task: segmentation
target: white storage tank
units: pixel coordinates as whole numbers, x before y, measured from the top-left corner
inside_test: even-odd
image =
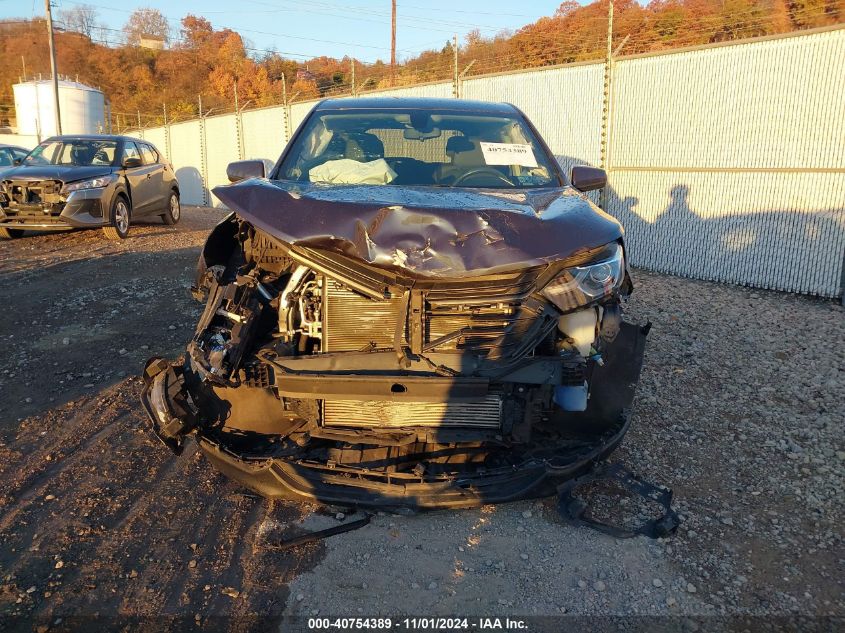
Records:
[[[104,94],[99,90],[74,81],[59,80],[59,101],[63,134],[94,134],[107,131],[108,123],[106,117]],[[35,135],[43,139],[56,134],[52,80],[48,79],[41,79],[13,85],[18,134],[25,135]]]

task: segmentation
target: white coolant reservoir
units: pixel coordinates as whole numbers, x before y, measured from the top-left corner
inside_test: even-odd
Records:
[[[558,322],[558,327],[561,333],[566,337],[573,340],[575,346],[581,355],[585,357],[590,356],[590,350],[595,341],[598,321],[599,317],[598,308],[593,308],[595,307],[577,311],[560,316]]]

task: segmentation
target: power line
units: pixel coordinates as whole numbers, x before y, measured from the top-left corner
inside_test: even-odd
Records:
[[[356,43],[322,39],[281,33],[276,33],[243,28],[237,28],[224,25],[217,25],[217,30],[230,30],[237,33],[241,32],[265,35],[274,37],[294,39],[319,43],[372,49],[385,51],[390,49],[387,47]],[[64,0],[71,4],[78,5],[86,5],[105,10],[118,12],[131,15],[134,11],[76,1],[77,0]],[[172,24],[181,25],[181,18],[174,18],[162,15],[165,19]],[[413,51],[403,51],[406,52],[415,52]]]
[[[325,44],[330,44],[384,51],[388,51],[390,47],[339,41],[316,38],[280,33],[269,32],[239,27],[238,28],[220,24],[216,25],[217,30],[223,30],[227,29],[237,32],[242,32],[281,38],[286,38]],[[64,0],[72,5],[88,5],[99,9],[126,14],[131,14],[135,11],[73,0]],[[181,18],[170,17],[162,14],[165,19],[170,23],[177,26],[181,26]],[[405,49],[398,49],[405,53],[416,54],[417,50]],[[417,27],[428,31],[437,30],[429,27]],[[354,16],[345,16],[349,19],[359,19]],[[443,32],[453,33],[452,30]]]
[[[323,9],[322,14],[349,19],[357,19],[357,14],[362,14],[388,18],[392,18],[392,11],[383,11],[371,8],[334,4],[313,0],[309,2],[307,8],[302,7],[299,3],[292,2],[292,0],[279,0],[283,3],[289,5],[293,4],[295,10],[313,13],[315,8]],[[407,20],[453,27],[466,27],[483,30],[498,31],[505,27],[482,25],[475,23],[461,22],[402,13],[403,22]],[[252,4],[262,6],[275,7],[278,11],[278,6],[257,0],[246,0]],[[413,27],[411,28],[419,28],[427,30],[438,30],[427,26]],[[389,24],[388,20],[379,23]],[[345,12],[337,13],[335,9]]]

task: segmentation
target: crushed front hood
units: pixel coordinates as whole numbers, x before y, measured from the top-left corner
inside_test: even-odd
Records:
[[[621,238],[623,231],[619,223],[569,187],[511,190],[359,185],[321,185],[254,179],[212,190],[226,206],[259,229],[288,244],[335,251],[378,266],[402,269],[428,277],[473,275],[524,266],[535,266],[571,257]]]
[[[59,180],[65,182],[70,182],[103,176],[112,173],[113,168],[109,166],[72,166],[50,165],[36,165],[28,166],[24,165],[2,172],[2,178],[9,180],[27,180],[31,181],[44,180]]]

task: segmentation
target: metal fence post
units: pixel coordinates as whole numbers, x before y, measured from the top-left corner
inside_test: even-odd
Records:
[[[460,98],[459,82],[458,59],[457,39],[457,35],[453,35],[453,98]]]
[[[457,90],[459,97],[463,94],[463,90],[462,90],[464,78],[469,71],[476,62],[477,60],[473,59],[470,62],[457,77],[457,82],[458,90]]]
[[[241,111],[239,106],[238,89],[238,84],[236,80],[234,83],[234,94],[235,116],[235,124],[237,141],[238,159],[241,160],[244,158],[244,146],[242,130],[242,126]]]
[[[206,139],[205,118],[202,109],[202,100],[200,94],[198,99],[199,109],[199,118],[201,173],[203,206],[209,206],[207,182],[208,182],[206,144]]]
[[[283,122],[283,128],[285,136],[285,145],[290,139],[291,132],[290,129],[290,115],[286,85],[286,79],[285,75],[282,75],[282,86],[283,106],[282,110]]]
[[[611,113],[613,56],[612,45],[613,11],[613,0],[609,0],[608,15],[606,60],[605,66],[601,134],[601,166],[609,175],[610,169],[610,144],[612,111]],[[600,206],[603,210],[607,211],[607,186],[601,189],[600,200]]]
[[[172,160],[172,153],[170,133],[170,125],[168,119],[167,112],[166,103],[163,103],[164,128],[165,140],[165,150],[168,160]]]
[[[840,291],[842,292],[841,299],[841,305],[845,306],[845,249],[843,249],[842,267],[841,272]]]

